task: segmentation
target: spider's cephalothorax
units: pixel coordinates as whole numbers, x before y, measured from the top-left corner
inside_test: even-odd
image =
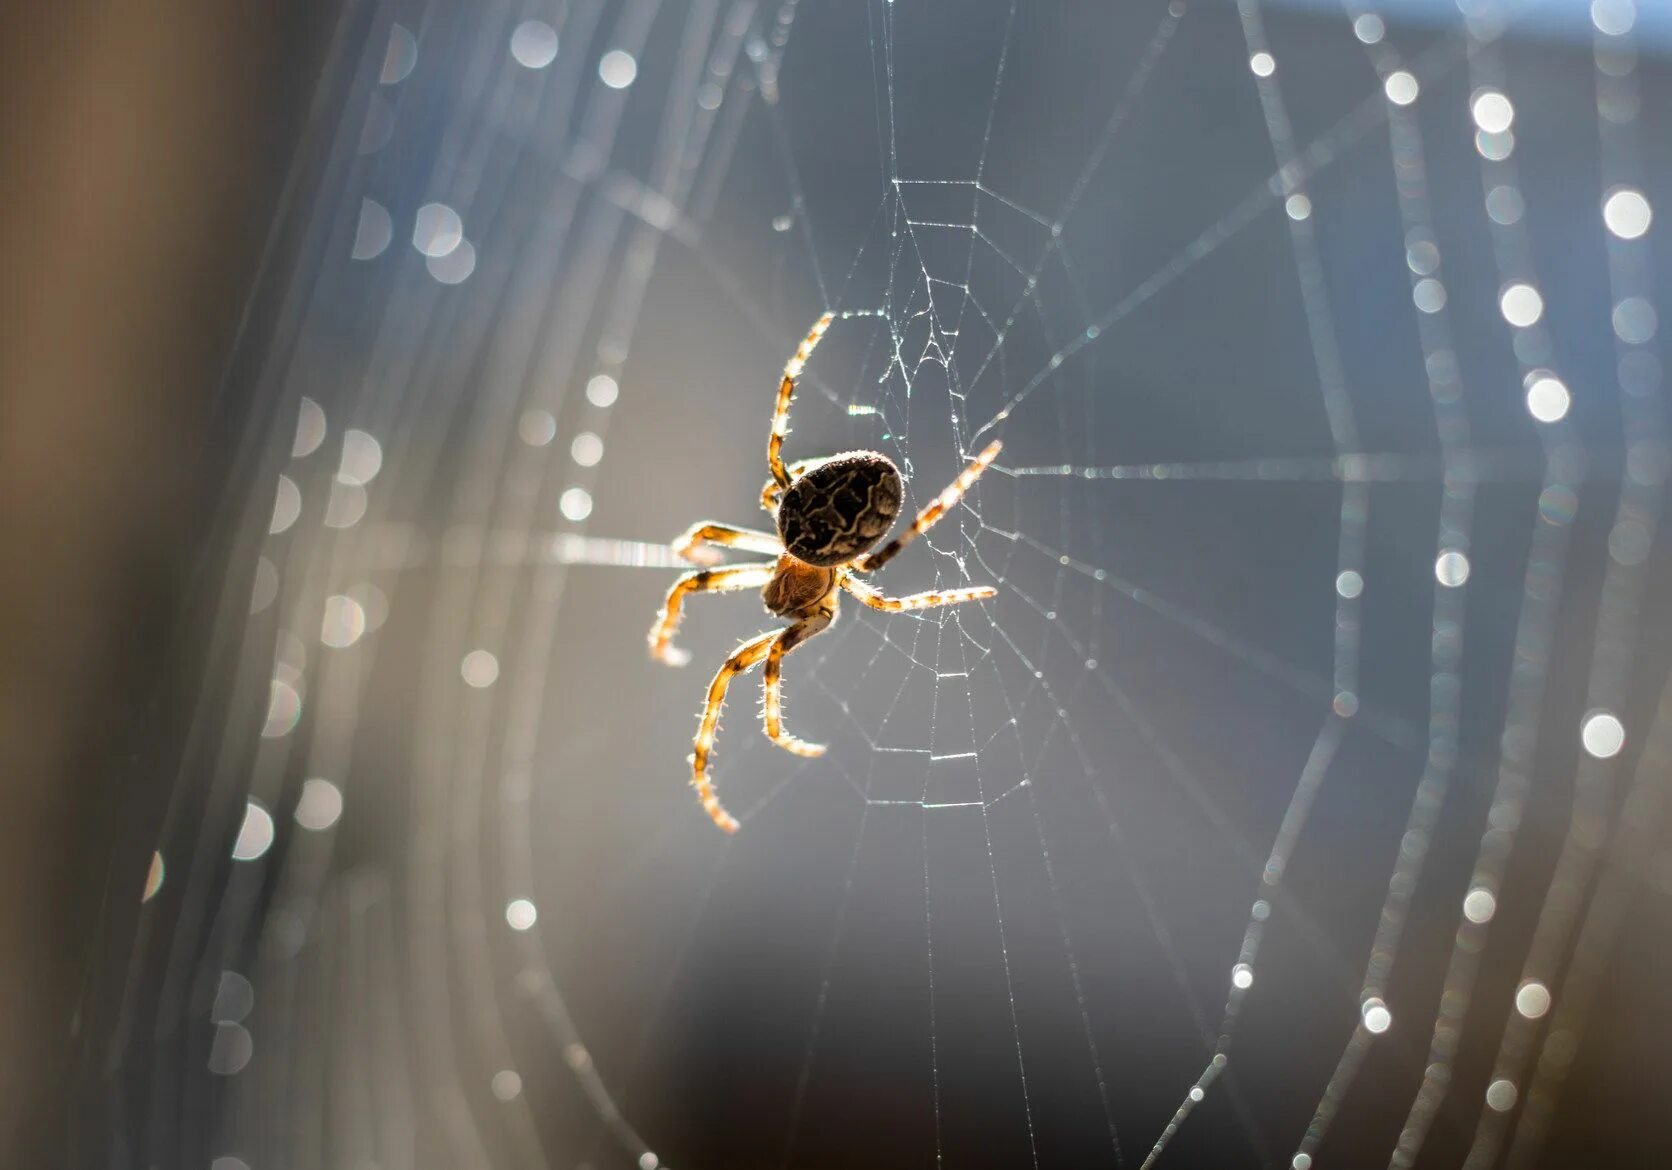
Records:
[[[784,467],[781,451],[796,380],[833,318],[827,312],[815,324],[784,368],[768,444],[769,480],[762,492],[762,506],[776,517],[778,535],[713,523],[697,523],[673,544],[686,559],[715,565],[707,543],[774,557],[773,561],[703,568],[684,574],[669,592],[648,639],[653,658],[680,665],[688,658],[671,644],[687,594],[760,589],[769,612],[793,624],[749,638],[723,664],[710,685],[694,744],[692,783],[705,810],[720,828],[733,833],[739,824],[721,805],[706,771],[725,694],[733,676],[764,660],[764,718],[766,734],[778,745],[800,756],[820,756],[825,748],[788,735],[782,727],[781,667],[783,655],[829,626],[837,617],[839,592],[845,590],[867,605],[883,611],[900,612],[992,597],[997,590],[981,585],[890,598],[866,583],[861,576],[880,568],[955,505],[1002,449],[993,441],[916,518],[908,530],[878,549],[901,509],[905,486],[896,465],[878,452],[857,451]]]
[[[889,531],[902,506],[904,491],[901,475],[891,460],[877,452],[857,451],[839,455],[819,464],[798,478],[780,496],[776,517],[779,536],[788,554],[805,563],[826,568],[851,561],[868,550]]]

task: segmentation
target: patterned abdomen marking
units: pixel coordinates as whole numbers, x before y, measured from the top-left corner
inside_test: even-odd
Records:
[[[788,553],[797,559],[813,566],[831,567],[852,561],[886,535],[900,511],[903,500],[903,481],[893,462],[877,452],[859,451],[839,455],[807,472],[783,492],[777,512],[778,530]]]

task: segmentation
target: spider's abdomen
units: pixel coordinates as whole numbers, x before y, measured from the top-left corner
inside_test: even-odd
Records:
[[[903,503],[903,481],[895,465],[879,452],[859,451],[839,455],[809,470],[782,493],[777,512],[778,531],[789,555],[812,566],[833,567],[853,560],[887,534]]]

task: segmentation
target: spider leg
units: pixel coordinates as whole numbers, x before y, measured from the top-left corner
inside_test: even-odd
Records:
[[[686,595],[695,592],[729,592],[764,587],[772,578],[774,566],[765,564],[747,564],[728,567],[696,570],[682,575],[671,588],[648,636],[649,647],[652,658],[670,665],[684,665],[689,659],[688,653],[672,646],[672,640],[681,619],[683,602]]]
[[[763,509],[768,512],[775,512],[779,498],[785,486],[778,483],[776,479],[769,479],[763,487],[761,501]],[[787,471],[791,482],[799,478],[815,467],[829,461],[829,456],[801,460],[789,465]]]
[[[777,745],[794,754],[805,757],[818,757],[826,751],[825,746],[804,741],[785,732],[782,721],[781,672],[783,657],[799,645],[828,628],[835,616],[834,603],[827,609],[821,609],[784,630],[770,644],[764,670],[764,718],[766,735]]]
[[[705,522],[693,526],[671,543],[673,551],[683,558],[699,564],[718,564],[718,555],[714,550],[698,547],[704,544],[738,548],[750,552],[777,557],[783,552],[783,547],[776,535],[727,525]]]
[[[867,606],[889,612],[904,612],[990,598],[997,594],[996,588],[989,586],[978,586],[925,592],[896,598],[884,594],[857,578],[844,573],[839,584]]]
[[[788,417],[790,402],[797,382],[807,361],[832,321],[834,315],[827,312],[817,320],[785,366],[774,412],[768,448],[768,464],[774,481],[780,487],[787,487],[791,481],[782,461],[781,452],[784,439],[788,432]]]
[[[762,659],[782,631],[770,631],[743,642],[722,665],[711,683],[695,740],[691,760],[693,771],[691,783],[703,808],[719,828],[728,833],[734,833],[740,825],[721,805],[706,770],[725,697],[732,678]]]
[[[931,502],[920,511],[909,529],[880,549],[856,558],[852,567],[859,572],[871,572],[882,567],[918,536],[931,527],[962,499],[964,495],[998,455],[1002,447],[1002,442],[994,441],[985,448],[954,481]]]

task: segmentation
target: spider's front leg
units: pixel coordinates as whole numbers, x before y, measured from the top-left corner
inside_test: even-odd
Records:
[[[681,666],[689,661],[689,653],[673,646],[672,641],[681,619],[684,597],[694,592],[728,592],[764,587],[772,578],[774,565],[748,564],[728,567],[696,570],[685,574],[677,580],[670,590],[648,636],[651,657],[669,665]]]
[[[777,745],[794,754],[805,757],[820,757],[826,750],[825,746],[804,741],[785,732],[782,721],[781,675],[783,657],[799,645],[828,628],[835,616],[833,597],[830,604],[786,629],[771,643],[764,670],[764,695],[763,712],[766,735]]]
[[[722,665],[711,683],[695,740],[691,760],[693,775],[691,783],[703,808],[719,828],[728,833],[736,832],[740,824],[722,806],[706,770],[725,697],[732,678],[756,663],[768,653],[768,648],[780,635],[781,631],[768,631],[741,644]]]
[[[826,311],[814,324],[796,351],[785,365],[775,406],[768,446],[768,464],[773,479],[780,488],[788,486],[791,481],[782,461],[782,445],[787,434],[790,403],[798,380],[808,360],[832,321],[834,315]]]
[[[775,535],[754,530],[710,522],[695,524],[672,543],[674,554],[695,563],[713,565],[719,563],[719,555],[714,549],[702,547],[706,545],[736,548],[755,553],[776,557],[783,552],[783,546]]]

